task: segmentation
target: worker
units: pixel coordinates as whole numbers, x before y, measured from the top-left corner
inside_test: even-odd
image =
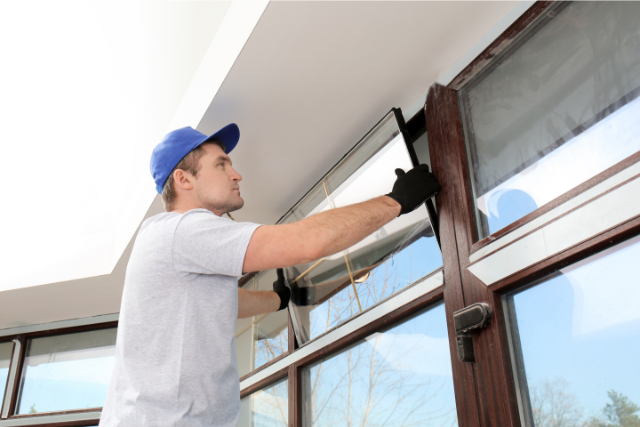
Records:
[[[222,215],[241,209],[244,203],[240,193],[241,175],[234,169],[229,155],[239,141],[240,133],[236,124],[231,124],[208,136],[188,127],[172,131],[154,148],[151,159],[151,172],[167,212],[156,215],[142,222],[127,268],[120,314],[113,371],[99,425],[103,427],[236,427],[240,414],[239,381],[235,349],[235,326],[237,318],[244,318],[281,310],[287,307],[291,293],[280,273],[272,291],[249,291],[238,288],[238,278],[245,273],[281,268],[310,262],[345,250],[398,216],[412,211],[441,188],[425,164],[406,172],[396,169],[397,179],[390,193],[368,201],[319,213],[292,224],[266,225],[234,221]]]

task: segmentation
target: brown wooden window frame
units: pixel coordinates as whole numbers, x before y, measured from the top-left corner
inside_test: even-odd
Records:
[[[26,352],[26,344],[29,339],[36,338],[59,335],[65,335],[74,333],[100,330],[104,329],[117,328],[119,321],[110,321],[101,323],[92,323],[83,325],[64,327],[57,327],[53,323],[51,329],[47,329],[31,332],[0,336],[0,343],[9,342],[16,340],[20,343],[20,347],[13,384],[8,377],[6,388],[11,387],[11,400],[9,404],[9,409],[8,416],[0,419],[0,427],[4,421],[12,421],[26,419],[34,420],[34,423],[28,425],[35,427],[70,427],[92,425],[98,425],[99,419],[93,418],[84,420],[70,421],[61,421],[57,422],[55,418],[67,415],[100,412],[102,411],[102,407],[88,408],[45,412],[34,414],[16,414],[16,407],[18,396],[23,379],[22,377]],[[10,369],[13,367],[15,351],[10,364]],[[5,395],[1,397],[3,409]],[[36,423],[39,418],[43,419],[43,423]]]
[[[494,60],[500,55],[513,53],[540,29],[566,7],[571,2],[559,1],[538,1],[503,33],[458,75],[453,80],[447,87],[458,92],[470,84],[473,85],[478,76],[487,75],[502,62]],[[488,244],[504,236],[541,216],[591,188],[601,182],[640,160],[640,153],[636,153],[605,170],[553,200],[538,208],[514,222],[495,232],[480,239],[475,221],[468,224],[467,234],[471,237],[469,249],[471,253],[477,252]],[[465,191],[466,200],[464,204],[470,218],[475,219],[476,214],[472,191]],[[471,172],[468,165],[464,167],[463,176],[465,188],[472,189]],[[467,112],[460,120],[468,123],[464,116],[469,117]],[[463,157],[467,160],[466,150]]]
[[[443,184],[443,189],[436,199],[442,239],[445,277],[445,301],[448,325],[452,325],[453,312],[476,302],[484,302],[492,305],[494,316],[490,326],[472,335],[477,363],[467,364],[453,360],[454,381],[460,426],[484,427],[521,426],[502,302],[502,295],[532,283],[564,267],[640,234],[640,216],[634,217],[596,235],[572,245],[566,249],[497,282],[487,286],[469,272],[470,255],[511,232],[570,200],[640,160],[640,153],[631,156],[585,182],[505,228],[479,241],[470,174],[458,95],[458,91],[475,76],[492,66],[493,58],[515,43],[522,43],[518,36],[538,23],[545,13],[564,6],[555,2],[539,1],[533,5],[492,43],[447,86],[435,84],[429,89],[425,109],[434,172]]]

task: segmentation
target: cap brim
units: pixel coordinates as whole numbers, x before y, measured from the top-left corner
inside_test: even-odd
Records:
[[[203,141],[199,145],[203,143],[212,141],[213,140],[217,140],[223,143],[225,147],[225,153],[228,154],[235,148],[239,140],[240,136],[240,132],[238,127],[234,122],[224,127],[213,134]]]

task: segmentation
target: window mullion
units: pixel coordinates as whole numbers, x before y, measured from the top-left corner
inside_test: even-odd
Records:
[[[14,344],[13,352],[10,364],[9,374],[2,407],[1,419],[5,419],[14,414],[15,405],[20,379],[20,372],[24,355],[24,336],[20,336],[12,340]]]

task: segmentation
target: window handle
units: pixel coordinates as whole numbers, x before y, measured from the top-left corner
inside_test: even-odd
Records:
[[[455,331],[456,333],[456,339],[458,360],[462,362],[468,362],[473,363],[475,360],[471,331],[478,330],[487,326],[490,322],[492,315],[492,310],[489,304],[485,303],[475,303],[453,313]]]

